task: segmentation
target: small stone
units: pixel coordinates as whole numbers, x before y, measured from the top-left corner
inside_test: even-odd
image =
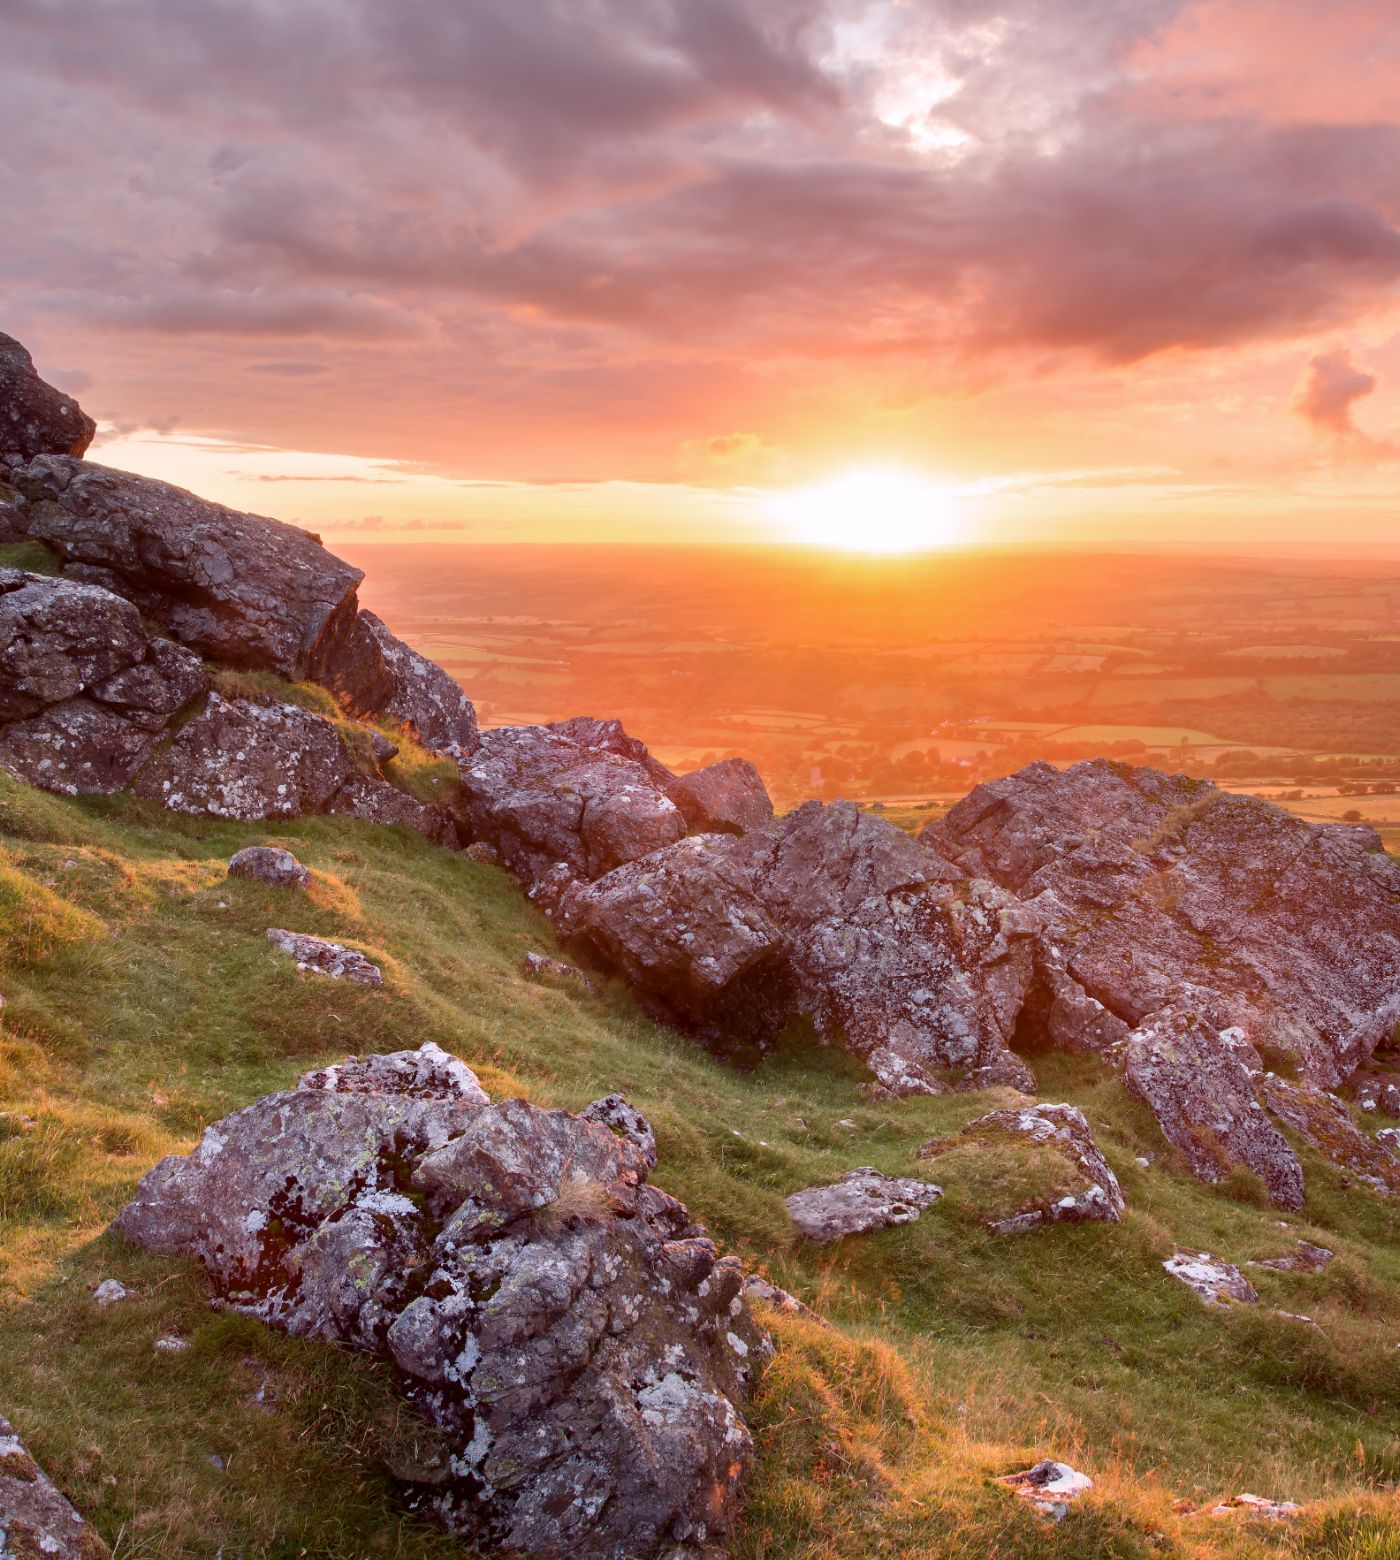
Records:
[[[560,982],[577,985],[591,995],[597,995],[597,987],[590,977],[578,968],[565,962],[535,951],[527,951],[523,958],[521,972],[527,979],[545,982]]]
[[[1333,1259],[1334,1253],[1327,1249],[1299,1239],[1295,1251],[1276,1257],[1260,1259],[1249,1264],[1253,1266],[1286,1272],[1300,1271],[1319,1273],[1325,1270]]]
[[[306,889],[310,882],[310,872],[298,860],[292,852],[282,848],[266,846],[249,846],[238,851],[228,862],[228,876],[254,880],[272,886]]]
[[[156,1352],[171,1355],[177,1355],[186,1352],[192,1347],[188,1340],[178,1337],[170,1336],[156,1339],[153,1346]]]
[[[108,1279],[99,1283],[93,1291],[93,1300],[100,1307],[104,1308],[121,1302],[128,1298],[130,1292],[116,1279]]]
[[[1068,1465],[1047,1458],[1024,1471],[1006,1476],[998,1481],[1034,1506],[1042,1514],[1057,1522],[1063,1520],[1070,1504],[1095,1487],[1091,1478]]]
[[[1301,1508],[1298,1504],[1288,1501],[1276,1501],[1262,1498],[1246,1492],[1218,1503],[1205,1513],[1211,1517],[1220,1517],[1239,1515],[1270,1520],[1292,1520],[1300,1514]]]

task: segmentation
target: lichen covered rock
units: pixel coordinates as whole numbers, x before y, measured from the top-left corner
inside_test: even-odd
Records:
[[[922,1180],[886,1176],[867,1166],[848,1171],[840,1180],[829,1185],[803,1189],[788,1196],[784,1203],[794,1224],[807,1239],[819,1244],[828,1244],[849,1235],[869,1232],[912,1222],[943,1195],[941,1187]]]
[[[96,425],[75,400],[40,379],[29,352],[13,338],[0,332],[0,457],[27,459],[40,454],[82,456],[95,434]]]
[[[743,1270],[718,1252],[676,1200],[648,1185],[646,1155],[604,1125],[516,1100],[493,1106],[458,1076],[442,1079],[443,1052],[362,1059],[308,1076],[296,1091],[270,1097],[208,1129],[192,1156],[165,1160],[146,1176],[115,1228],[146,1249],[192,1254],[202,1263],[221,1303],[302,1336],[320,1337],[389,1358],[408,1401],[437,1429],[443,1456],[417,1471],[416,1501],[477,1542],[543,1556],[604,1560],[699,1556],[731,1531],[736,1493],[752,1451],[741,1411],[769,1347],[742,1294]]]
[[[230,877],[254,880],[272,886],[306,889],[310,882],[310,873],[291,851],[277,847],[263,846],[250,846],[237,851],[229,861],[227,871]]]
[[[5,1560],[104,1560],[109,1553],[107,1545],[80,1515],[35,1462],[12,1425],[0,1415],[0,1556]]]

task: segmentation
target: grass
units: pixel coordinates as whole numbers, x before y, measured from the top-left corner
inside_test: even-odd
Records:
[[[1081,1105],[1122,1183],[1131,1209],[1123,1226],[1063,1226],[1017,1239],[991,1236],[976,1151],[918,1164],[917,1147],[1012,1099],[1001,1093],[874,1104],[858,1094],[859,1071],[842,1053],[791,1042],[744,1076],[644,1018],[617,982],[594,995],[523,980],[522,953],[550,947],[547,927],[504,875],[407,834],[334,818],[248,826],[168,815],[126,796],[68,801],[0,780],[0,1337],[0,1407],[124,1560],[224,1555],[437,1557],[466,1552],[404,1511],[389,1471],[412,1463],[417,1430],[371,1362],[212,1312],[189,1263],[137,1254],[103,1231],[142,1173],[164,1153],[189,1149],[203,1125],[339,1055],[438,1041],[474,1066],[491,1092],[572,1107],[619,1089],[653,1119],[660,1147],[657,1182],[682,1197],[726,1245],[829,1317],[833,1328],[775,1318],[781,1348],[753,1413],[758,1462],[735,1552],[739,1560],[1138,1555],[1400,1557],[1394,1486],[1400,1475],[1400,1208],[1330,1171],[1305,1149],[1310,1207],[1294,1219],[1194,1183],[1165,1148],[1150,1116],[1087,1058],[1036,1057],[1044,1096]],[[781,1196],[860,1164],[939,1180],[948,1196],[913,1225],[819,1250],[795,1239]],[[1301,1236],[1338,1252],[1323,1275],[1250,1271],[1264,1303],[1230,1314],[1207,1311],[1159,1265],[1177,1243],[1240,1261],[1280,1253]],[[362,947],[385,971],[382,992],[300,976],[263,939],[268,924],[288,924]],[[993,1481],[1047,1454],[1090,1472],[1098,1489],[1051,1531]],[[315,874],[306,899],[223,875],[229,854],[259,840],[291,847]],[[1304,1521],[1275,1527],[1175,1510],[1240,1491],[1310,1502]],[[89,1289],[119,1277],[133,1298],[99,1311]],[[1314,1317],[1320,1332],[1276,1315],[1274,1307]],[[188,1340],[185,1353],[155,1351],[165,1336]]]

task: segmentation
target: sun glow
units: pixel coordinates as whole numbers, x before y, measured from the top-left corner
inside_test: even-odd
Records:
[[[886,468],[857,469],[821,484],[783,495],[774,508],[797,540],[808,545],[871,553],[909,553],[947,546],[959,539],[956,497],[952,489],[907,472]]]

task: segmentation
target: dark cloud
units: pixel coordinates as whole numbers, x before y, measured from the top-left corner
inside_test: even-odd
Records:
[[[1176,0],[405,0],[0,0],[0,88],[7,106],[0,206],[24,216],[0,229],[0,304],[71,363],[95,325],[135,363],[170,361],[170,338],[199,337],[302,421],[296,437],[324,439],[337,404],[385,431],[450,416],[578,423],[627,416],[640,429],[674,409],[698,413],[684,439],[716,426],[760,427],[750,408],[694,407],[703,390],[841,355],[890,377],[903,405],[926,383],[1052,373],[1069,361],[1125,364],[1170,351],[1213,351],[1340,329],[1395,302],[1400,278],[1400,128],[1381,117],[1350,125],[1296,122],[1286,114],[1170,113],[1141,90],[1134,61],[1184,10]],[[363,366],[372,351],[422,408],[388,403]],[[297,397],[298,381],[315,375],[317,395]]]

